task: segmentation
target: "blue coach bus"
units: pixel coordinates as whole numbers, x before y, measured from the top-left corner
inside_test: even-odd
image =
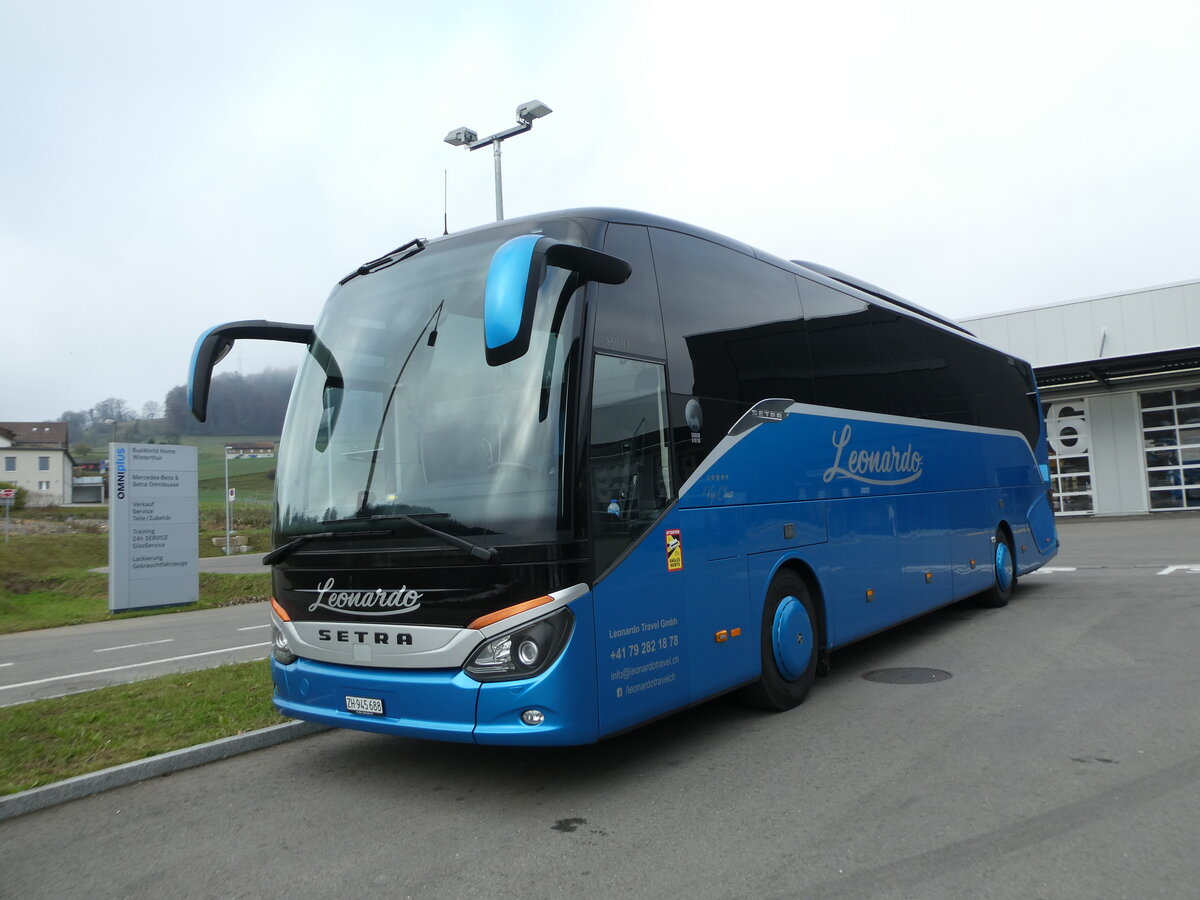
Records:
[[[732,690],[760,707],[781,710],[798,705],[836,648],[970,595],[1002,607],[1022,576],[1053,558],[1058,544],[1050,503],[1046,436],[1030,365],[979,342],[962,328],[881,289],[819,265],[775,258],[736,241],[671,220],[614,209],[582,209],[506,221],[433,240],[416,240],[358,268],[336,285],[316,326],[245,320],[211,329],[197,344],[189,387],[193,412],[203,421],[213,366],[239,338],[282,340],[306,345],[281,440],[273,531],[273,672],[276,705],[289,716],[350,728],[450,741],[542,745],[589,743]]]

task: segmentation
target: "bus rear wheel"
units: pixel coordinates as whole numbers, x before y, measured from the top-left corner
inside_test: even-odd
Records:
[[[1017,577],[1012,543],[1003,529],[998,529],[993,541],[993,559],[994,579],[991,587],[978,597],[980,605],[991,608],[999,608],[1007,605],[1016,586]]]
[[[765,600],[760,634],[762,674],[758,681],[742,689],[741,696],[747,704],[764,709],[781,711],[793,708],[804,701],[813,683],[819,656],[817,621],[807,586],[799,576],[791,572],[781,572],[773,579]]]

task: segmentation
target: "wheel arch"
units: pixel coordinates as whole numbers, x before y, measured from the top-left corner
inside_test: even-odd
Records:
[[[1015,555],[1016,543],[1013,530],[1008,520],[1003,518],[997,522],[995,530],[1005,536],[1009,544],[1010,549],[1014,551],[1014,559]]]

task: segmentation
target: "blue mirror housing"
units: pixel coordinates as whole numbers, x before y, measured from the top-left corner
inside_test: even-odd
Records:
[[[487,275],[484,299],[485,356],[488,365],[497,366],[521,357],[528,349],[536,298],[545,271],[544,248],[538,253],[538,243],[553,243],[550,239],[531,234],[518,236],[502,244],[494,253]]]
[[[485,356],[488,365],[497,366],[522,357],[528,349],[537,294],[545,277],[546,266],[551,265],[576,272],[585,280],[611,284],[622,284],[631,274],[631,265],[620,259],[597,251],[534,234],[513,238],[501,245],[493,255],[486,280],[484,306]]]

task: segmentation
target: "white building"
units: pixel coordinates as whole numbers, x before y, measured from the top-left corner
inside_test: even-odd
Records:
[[[73,461],[68,450],[68,427],[66,423],[50,423],[0,422],[0,481],[11,483],[29,492],[27,503],[32,506],[45,506],[71,503],[73,498]]]
[[[963,325],[985,341],[1030,361],[1035,369],[1047,419],[1057,512],[1062,515],[1116,515],[1200,508],[1200,280],[961,320]]]

